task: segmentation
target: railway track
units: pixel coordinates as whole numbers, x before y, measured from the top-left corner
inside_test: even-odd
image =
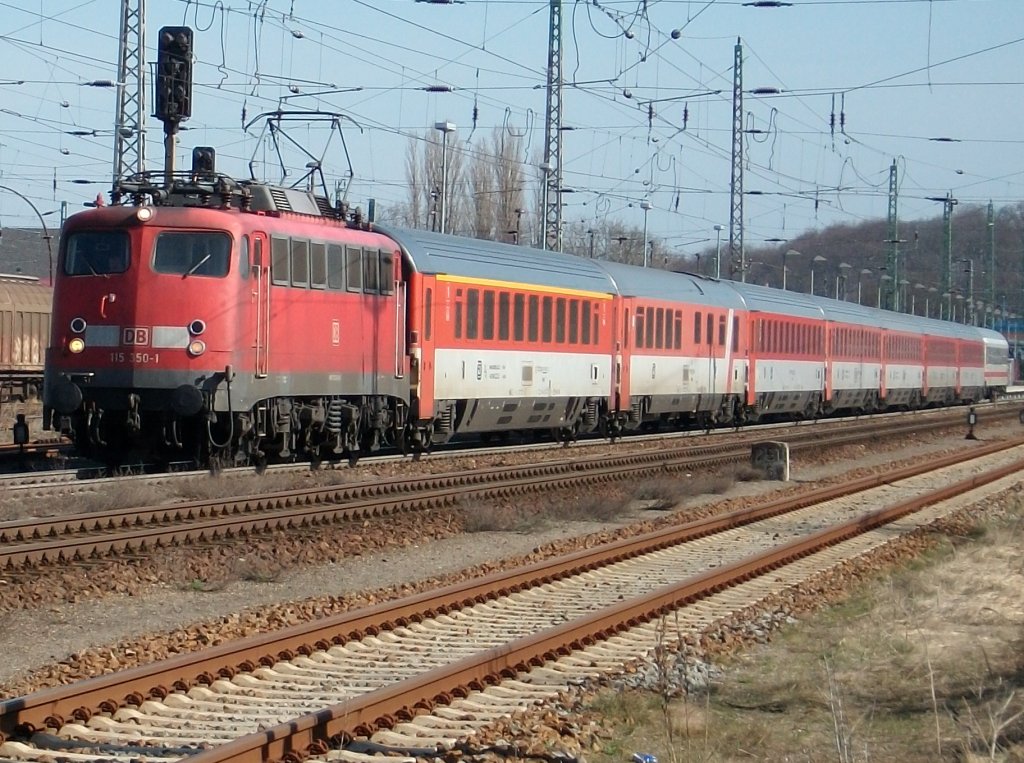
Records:
[[[388,750],[413,754],[463,744],[491,720],[564,691],[567,685],[604,672],[615,672],[664,643],[666,617],[679,640],[698,634],[813,576],[866,553],[981,498],[978,491],[996,492],[1017,483],[1024,453],[1024,441],[983,446],[966,461],[963,453],[880,477],[867,478],[668,529],[419,596],[178,657],[174,659],[0,703],[1,756],[18,760],[176,759],[188,754],[195,763],[218,761],[299,760],[366,738]]]
[[[161,473],[148,473],[144,464],[125,467],[122,473],[112,476],[102,464],[84,463],[68,469],[42,469],[0,475],[0,494],[33,496],[54,493],[65,496],[87,493],[99,493],[119,485],[167,486],[208,477],[209,471],[194,469],[192,463],[182,462]],[[958,423],[966,419],[966,408],[945,408],[931,410],[887,413],[871,417],[854,417],[759,425],[742,430],[716,429],[706,432],[693,430],[631,436],[618,441],[623,448],[630,448],[641,443],[660,440],[675,442],[698,438],[734,437],[737,431],[747,440],[783,439],[793,432],[808,429],[825,430],[869,426],[887,426],[885,422],[900,421]],[[563,446],[551,442],[499,447],[450,448],[431,452],[427,458],[434,460],[536,451],[561,451]],[[1020,403],[1010,398],[992,403],[979,404],[976,408],[985,421],[1017,417]],[[271,474],[305,473],[310,468],[308,463],[272,464],[266,471]],[[251,477],[255,472],[250,466],[220,469],[219,476],[229,479]],[[362,466],[404,461],[407,457],[393,454],[366,457],[359,462]],[[607,441],[600,439],[585,439],[571,445],[574,451],[607,445]],[[323,469],[349,470],[346,463],[322,464]],[[55,444],[37,443],[32,446],[42,451],[55,449]]]
[[[451,506],[469,499],[491,499],[572,486],[595,485],[668,473],[701,470],[748,463],[750,443],[764,438],[754,436],[726,443],[704,441],[681,448],[675,440],[664,447],[609,456],[589,456],[574,450],[573,457],[524,466],[492,467],[457,473],[290,490],[224,499],[190,501],[154,507],[120,509],[52,517],[0,522],[0,568],[8,578],[34,573],[44,566],[91,563],[97,559],[118,554],[147,554],[156,549],[193,543],[227,542],[277,530],[311,529],[327,524]],[[902,435],[950,425],[945,417],[890,418],[880,427],[877,421],[848,423],[842,429],[792,428],[775,432],[779,439],[787,441],[794,452],[870,441],[897,430]]]

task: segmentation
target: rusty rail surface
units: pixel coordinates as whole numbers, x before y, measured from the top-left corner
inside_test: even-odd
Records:
[[[482,601],[698,537],[962,462],[963,454],[881,476],[874,476],[671,528],[444,589],[221,646],[0,703],[0,732],[8,737],[74,719],[83,721],[98,711],[109,712],[124,704],[137,705],[148,697],[161,698],[170,693],[287,659],[464,607]],[[918,509],[1019,470],[1021,463],[1013,464],[860,518],[765,554],[753,561],[692,579],[683,586],[661,591],[615,608],[613,614],[590,617],[458,663],[453,671],[438,671],[252,735],[195,756],[196,762],[214,760],[265,760],[315,748],[331,738],[341,738],[377,726],[387,726],[470,686],[483,686],[503,675],[570,649],[573,643],[584,644],[655,616],[682,602],[805,554]],[[1024,440],[979,447],[971,456],[976,458],[1024,444]]]

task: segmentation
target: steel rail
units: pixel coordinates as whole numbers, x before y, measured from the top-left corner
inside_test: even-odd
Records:
[[[190,763],[255,763],[265,761],[299,762],[311,755],[321,755],[356,735],[368,735],[378,728],[389,728],[422,712],[518,673],[638,625],[670,614],[673,610],[891,522],[931,504],[937,503],[1020,471],[1024,462],[1016,462],[906,501],[889,506],[737,562],[688,579],[523,639],[477,654],[456,663],[394,685],[201,752],[189,758]]]
[[[0,523],[0,571],[14,572],[31,565],[68,563],[120,553],[143,553],[151,549],[197,542],[214,542],[281,529],[308,528],[330,523],[447,506],[460,499],[520,495],[536,489],[605,482],[648,473],[719,466],[746,460],[748,444],[702,444],[682,450],[666,449],[584,459],[575,458],[524,466],[497,467],[431,476],[284,491],[233,499],[203,500],[156,507],[121,509],[43,519],[17,520]],[[789,438],[793,451],[819,446],[823,435],[831,448],[878,437],[877,425],[868,425],[839,435],[810,432],[792,434]],[[930,420],[912,425],[910,430],[935,428],[942,425]],[[905,434],[909,428],[903,423],[899,428]]]
[[[601,566],[776,515],[962,462],[964,454],[953,454],[925,465],[910,466],[886,475],[875,475],[736,511],[661,530],[513,570],[503,572],[429,592],[222,645],[62,687],[56,687],[0,703],[0,734],[7,736],[51,726],[58,727],[71,718],[85,722],[95,711],[112,712],[124,703],[138,705],[148,698],[163,698],[176,689],[184,691],[197,684],[205,684],[292,657],[378,633]],[[974,457],[981,457],[1024,444],[1024,439],[1006,443],[994,443],[975,450]],[[967,482],[983,485],[978,477]]]

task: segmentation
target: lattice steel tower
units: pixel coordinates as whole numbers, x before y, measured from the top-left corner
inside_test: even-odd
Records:
[[[562,63],[561,40],[562,15],[561,0],[550,0],[549,39],[545,133],[543,192],[542,196],[543,236],[542,248],[561,251],[562,247],[561,224],[561,120],[562,98]]]
[[[145,119],[145,0],[122,0],[117,83],[117,108],[114,130],[113,180],[115,185],[120,178],[133,173],[145,171],[145,144],[146,140]]]
[[[739,268],[739,280],[746,281],[746,268],[743,223],[743,116],[742,93],[742,47],[739,37],[734,50],[733,124],[732,129],[732,160],[730,196],[729,261],[731,274],[735,279],[735,270]]]

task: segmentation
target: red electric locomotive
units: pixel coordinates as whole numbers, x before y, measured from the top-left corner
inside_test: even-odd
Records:
[[[317,459],[323,454],[355,453],[387,443],[400,444],[406,423],[408,396],[403,287],[400,259],[390,239],[321,209],[325,202],[305,192],[219,178],[205,182],[179,179],[170,189],[141,185],[127,189],[163,201],[152,205],[113,205],[80,213],[67,220],[61,239],[52,338],[48,353],[44,397],[82,451],[118,462],[136,458],[193,459],[202,464],[221,453],[261,463],[268,454],[286,458],[298,451]]]

